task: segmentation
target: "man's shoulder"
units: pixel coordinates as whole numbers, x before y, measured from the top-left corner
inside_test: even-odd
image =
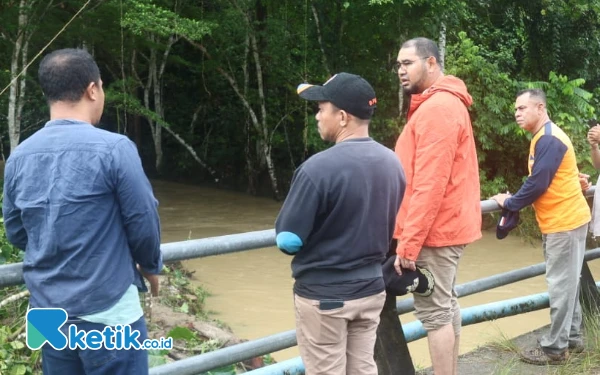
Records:
[[[459,98],[450,92],[441,90],[437,91],[426,100],[425,100],[421,106],[422,108],[426,108],[430,110],[437,108],[443,110],[453,110],[451,111],[461,110],[468,111],[467,107],[464,104]]]
[[[330,177],[340,171],[351,167],[357,164],[367,163],[370,160],[377,159],[379,164],[373,167],[379,167],[388,168],[392,165],[397,165],[399,169],[403,169],[396,154],[392,150],[372,139],[367,141],[340,143],[330,148],[320,152],[312,156],[303,163],[298,169],[313,178],[318,177]]]
[[[336,146],[334,146],[319,152],[311,156],[303,162],[300,168],[303,170],[309,169],[318,168],[324,163],[329,163],[336,159],[335,158],[336,151],[334,150]]]

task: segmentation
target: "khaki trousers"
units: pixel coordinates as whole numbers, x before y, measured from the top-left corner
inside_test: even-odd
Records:
[[[380,316],[385,300],[385,291],[378,294],[354,300],[345,301],[342,307],[325,310],[320,309],[320,301],[308,299],[295,295],[295,309],[298,345],[307,375],[377,375],[377,369],[374,359],[374,347],[376,339],[376,331],[379,324]]]

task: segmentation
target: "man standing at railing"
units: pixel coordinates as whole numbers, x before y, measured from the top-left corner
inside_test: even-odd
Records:
[[[138,343],[147,338],[146,326],[137,290],[147,291],[142,278],[142,274],[150,281],[153,294],[158,292],[158,275],[162,266],[160,247],[160,226],[156,202],[149,182],[144,173],[135,145],[127,137],[96,128],[103,114],[104,94],[98,66],[88,52],[80,49],[64,49],[51,52],[41,61],[38,73],[40,85],[50,108],[50,122],[14,149],[5,165],[3,216],[8,240],[24,251],[23,276],[30,293],[30,306],[34,308],[52,308],[66,310],[68,320],[60,327],[63,334],[72,339],[70,325],[79,333],[109,332],[113,328],[139,332]],[[93,350],[70,345],[59,351],[47,341],[42,348],[42,373],[53,375],[107,374],[114,375],[146,375],[148,371],[148,355],[146,350],[120,350],[118,339]]]
[[[588,132],[587,138],[591,148],[591,158],[593,166],[596,170],[600,170],[600,126],[596,120],[594,127],[593,125]],[[600,237],[600,176],[596,185],[596,187],[592,208],[592,218],[590,224],[590,231],[594,237]]]
[[[354,74],[338,73],[321,86],[302,84],[298,87],[298,94],[304,99],[318,102],[317,124],[322,140],[337,143],[332,147],[311,157],[295,171],[290,191],[276,221],[277,245],[284,253],[295,256],[292,262],[292,275],[295,279],[294,292],[298,346],[308,375],[377,375],[377,368],[374,359],[374,348],[380,313],[385,301],[385,287],[382,275],[382,263],[388,250],[394,227],[395,215],[400,205],[405,187],[405,179],[402,167],[392,151],[369,138],[368,128],[377,100],[374,90],[366,80]]]
[[[418,266],[430,270],[435,280],[435,286],[430,296],[414,295],[415,314],[427,332],[428,342],[433,368],[436,375],[456,374],[461,325],[460,308],[454,288],[458,265],[465,246],[481,238],[481,214],[479,172],[474,138],[468,108],[473,102],[463,81],[455,77],[443,74],[437,45],[427,38],[415,38],[404,43],[397,56],[397,73],[404,92],[411,95],[408,120],[396,144],[396,153],[406,170],[407,192],[397,217],[395,235],[397,242],[395,268],[400,275],[401,267],[413,270]]]
[[[515,195],[499,194],[492,197],[500,206],[509,211],[516,212],[525,207],[533,205],[542,236],[542,243],[546,265],[546,279],[548,286],[551,325],[549,333],[540,338],[538,347],[525,350],[521,353],[521,359],[525,362],[538,365],[557,364],[565,363],[569,357],[569,352],[580,352],[584,349],[581,332],[582,314],[579,299],[579,279],[584,258],[587,229],[590,218],[590,211],[583,194],[574,150],[570,139],[560,128],[549,119],[546,107],[546,95],[541,89],[529,89],[518,92],[515,105],[515,118],[519,126],[533,135],[530,145],[528,166],[530,175]]]

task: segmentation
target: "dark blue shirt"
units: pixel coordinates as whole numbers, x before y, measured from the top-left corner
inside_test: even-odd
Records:
[[[3,214],[7,237],[11,243],[25,251],[23,271],[25,282],[31,294],[30,306],[42,308],[63,308],[72,316],[85,315],[105,310],[115,305],[131,284],[135,284],[142,291],[147,291],[140,273],[136,271],[136,263],[151,273],[159,273],[162,266],[160,247],[160,226],[156,201],[148,180],[143,171],[135,145],[125,136],[98,129],[88,123],[72,120],[53,120],[17,147],[10,156],[5,167]]]
[[[278,244],[285,253],[295,255],[292,264],[292,275],[296,280],[293,291],[302,297],[312,299],[333,299],[352,300],[380,293],[385,287],[382,275],[381,265],[385,259],[393,235],[396,216],[403,198],[406,182],[403,168],[394,152],[379,144],[370,138],[359,138],[343,141],[324,151],[312,156],[295,171],[290,190],[276,221],[276,231],[278,235]],[[295,253],[286,248],[285,239],[280,237],[283,233],[295,240]]]

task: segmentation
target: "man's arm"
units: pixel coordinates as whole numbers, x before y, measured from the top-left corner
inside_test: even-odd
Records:
[[[13,191],[12,186],[12,181],[14,177],[14,164],[9,161],[6,164],[5,168],[4,183],[4,190],[2,206],[4,225],[8,241],[21,250],[25,250],[27,245],[28,239],[27,234],[21,219],[21,210],[15,206],[12,195]]]
[[[444,106],[437,106],[430,109],[438,114],[434,119],[430,116],[418,123],[415,136],[416,150],[413,173],[413,193],[410,199],[402,233],[398,241],[397,253],[399,257],[414,261],[416,260],[437,215],[447,187],[456,153],[460,129],[456,124],[452,123],[452,117]]]
[[[296,171],[293,179],[289,193],[276,220],[277,246],[283,252],[289,255],[293,255],[302,249],[312,231],[315,219],[319,209],[319,194],[314,184],[301,168]]]
[[[160,224],[157,207],[158,203],[153,194],[152,188],[143,170],[137,150],[133,142],[126,140],[118,141],[113,150],[113,161],[116,195],[119,202],[122,217],[128,242],[133,259],[142,269],[145,273],[158,274],[162,268],[162,255],[160,249]]]
[[[599,146],[600,138],[600,126],[594,126],[589,130],[587,138],[589,143],[591,147],[591,157],[593,165],[595,169],[600,169],[600,150]]]
[[[535,160],[532,169],[531,174],[516,194],[507,199],[503,203],[505,208],[511,211],[517,211],[532,204],[542,195],[546,192],[552,181],[567,151],[567,146],[557,138],[549,135],[543,135],[537,142],[535,148]]]

